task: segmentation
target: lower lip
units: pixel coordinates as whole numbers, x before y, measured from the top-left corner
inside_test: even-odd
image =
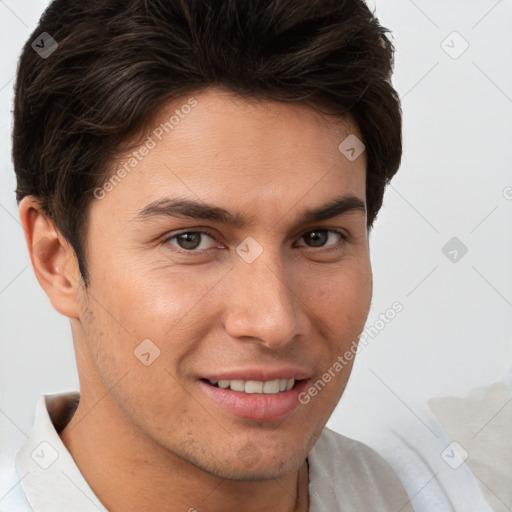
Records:
[[[219,388],[211,385],[203,381],[198,381],[203,391],[225,410],[239,417],[254,420],[275,420],[283,417],[290,413],[301,404],[298,397],[303,390],[307,387],[308,379],[300,381],[290,390],[274,394],[248,393]]]

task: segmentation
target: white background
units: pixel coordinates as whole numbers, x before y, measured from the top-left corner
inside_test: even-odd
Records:
[[[401,97],[404,116],[404,152],[402,166],[386,193],[385,202],[370,238],[374,278],[374,297],[368,321],[369,326],[397,300],[405,307],[359,354],[349,386],[328,426],[353,437],[362,437],[366,426],[392,422],[393,414],[407,402],[412,409],[430,396],[466,394],[471,388],[500,380],[512,363],[512,204],[512,187],[512,110],[512,0],[380,0],[370,3],[383,25],[392,30],[396,53],[394,84]],[[29,263],[15,200],[15,179],[10,156],[10,137],[13,88],[17,57],[47,3],[40,0],[0,0],[0,244],[0,435],[2,451],[9,452],[31,428],[36,400],[39,395],[79,389],[68,320],[55,312],[36,281]],[[456,264],[448,259],[441,250],[451,237],[458,237],[469,250]],[[457,31],[470,47],[455,60],[442,47],[456,54],[465,42],[452,31]]]

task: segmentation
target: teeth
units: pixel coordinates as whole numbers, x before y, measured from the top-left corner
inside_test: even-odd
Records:
[[[263,393],[269,394],[273,394],[278,393],[280,389],[279,384],[280,380],[279,379],[277,380],[264,382],[262,386],[262,389]]]
[[[245,384],[245,392],[248,393],[263,393],[263,382],[259,381],[246,381]]]
[[[237,391],[245,391],[245,382],[241,380],[233,380],[228,382],[232,390]]]
[[[224,389],[230,388],[232,390],[252,394],[256,393],[261,394],[275,394],[292,389],[295,383],[295,379],[277,379],[272,381],[255,381],[247,380],[249,381],[237,380],[209,380],[210,383]]]

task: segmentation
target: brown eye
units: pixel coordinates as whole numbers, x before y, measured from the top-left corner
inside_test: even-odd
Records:
[[[176,239],[181,248],[191,250],[196,249],[199,245],[201,241],[201,233],[192,232],[190,233],[184,233],[177,236]]]
[[[212,241],[214,240],[212,236],[209,233],[201,231],[188,231],[176,234],[165,239],[163,243],[169,243],[175,247],[178,252],[191,252],[200,253],[212,247],[212,245],[208,246],[208,239]]]
[[[304,240],[305,240],[312,246],[316,247],[324,245],[328,239],[328,233],[325,229],[325,231],[316,230],[318,231],[312,231],[303,236]]]
[[[340,244],[340,240],[346,240],[346,238],[343,234],[339,232],[334,230],[324,229],[316,229],[308,232],[301,237],[303,239],[306,241],[307,246],[312,247],[333,247]],[[335,235],[334,243],[327,244],[328,241],[331,235]],[[338,238],[336,241],[336,237]]]

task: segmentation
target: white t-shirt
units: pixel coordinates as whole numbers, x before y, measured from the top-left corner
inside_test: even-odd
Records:
[[[63,416],[62,409],[76,406],[79,394],[69,393],[55,396],[41,396],[37,404],[34,427],[31,433],[18,450],[14,461],[5,461],[0,472],[0,512],[108,512],[92,491],[68,450],[62,442],[54,424],[54,419]],[[325,428],[308,456],[310,512],[413,512],[408,497],[393,471],[377,453],[367,446]]]

